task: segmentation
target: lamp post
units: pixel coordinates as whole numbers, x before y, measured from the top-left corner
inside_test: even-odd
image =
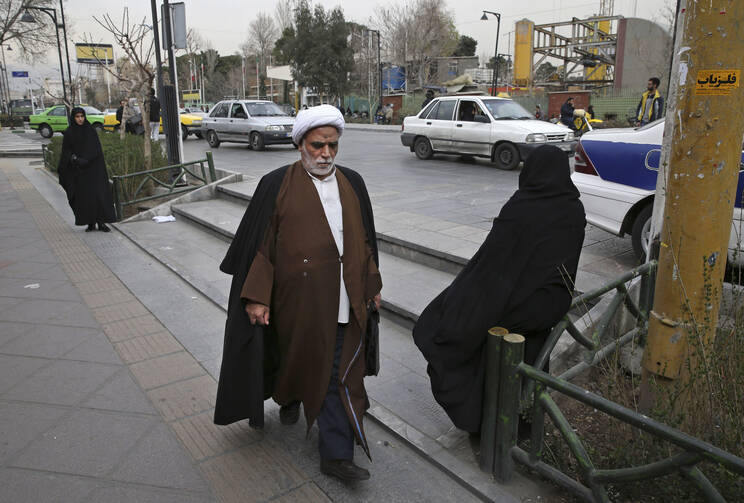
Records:
[[[2,84],[4,88],[3,98],[5,103],[4,104],[5,109],[6,113],[10,114],[10,91],[9,82],[7,74],[7,66],[5,60],[5,55],[4,55],[6,47],[5,45],[0,45],[0,50],[2,50],[2,55],[3,73],[0,77],[2,80]],[[7,50],[12,50],[10,46],[7,46]]]
[[[494,69],[492,83],[492,95],[497,96],[498,71],[499,69],[498,48],[500,25],[500,13],[484,10],[482,15],[481,20],[486,21],[488,20],[488,14],[495,16],[497,20],[497,28],[496,41],[494,61]]]
[[[61,45],[59,35],[59,30],[60,26],[57,21],[56,10],[51,8],[39,7],[27,7],[23,15],[20,20],[22,22],[35,23],[36,19],[34,17],[29,11],[32,9],[44,12],[52,18],[55,28],[60,68],[62,91],[63,89],[63,98],[69,122],[69,108],[66,88],[65,85],[65,80]]]

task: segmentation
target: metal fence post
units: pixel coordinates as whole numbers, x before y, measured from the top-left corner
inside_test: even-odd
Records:
[[[521,389],[521,376],[516,369],[523,360],[525,339],[522,335],[509,333],[502,338],[498,406],[498,414],[496,434],[496,451],[493,475],[500,482],[508,482],[513,474],[514,464],[511,454],[511,449],[516,445],[518,429]]]
[[[123,206],[121,202],[120,195],[120,186],[121,182],[118,176],[112,177],[113,183],[113,195],[116,213],[117,221],[122,220],[123,216]]]
[[[496,422],[497,424],[500,368],[501,339],[509,333],[507,329],[500,327],[489,328],[486,344],[486,365],[480,435],[480,442],[479,465],[482,471],[489,473],[493,473],[495,453]]]
[[[206,158],[208,163],[210,176],[210,182],[215,182],[217,179],[214,164],[212,151],[207,151],[206,154]]]

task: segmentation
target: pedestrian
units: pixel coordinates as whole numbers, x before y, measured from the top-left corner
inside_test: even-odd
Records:
[[[560,321],[569,309],[586,225],[584,209],[579,199],[579,192],[571,181],[568,156],[557,147],[545,145],[538,148],[529,156],[519,178],[519,188],[502,208],[483,244],[466,266],[448,287],[427,306],[420,316],[413,331],[414,341],[428,362],[427,370],[434,396],[458,428],[474,433],[480,430],[485,370],[484,350],[488,330],[496,325],[526,337],[524,362],[533,364],[553,326]]]
[[[121,127],[124,111],[125,108],[127,103],[127,100],[123,99],[121,100],[120,101],[120,105],[117,109],[116,114],[116,119],[119,125],[119,127]]]
[[[647,89],[642,95],[636,111],[636,126],[641,126],[654,121],[662,117],[663,113],[663,98],[657,89],[660,84],[660,79],[653,77],[647,81]]]
[[[62,149],[58,166],[59,182],[66,192],[69,204],[75,216],[75,225],[87,225],[86,232],[94,231],[97,223],[98,230],[105,232],[111,231],[105,223],[116,222],[116,217],[103,152],[97,132],[87,120],[84,108],[74,107],[70,115],[70,124],[63,135]]]
[[[394,110],[394,105],[391,103],[389,103],[385,111],[384,115],[386,124],[391,124],[393,120]]]
[[[367,344],[368,319],[373,319],[368,310],[379,308],[381,284],[377,263],[377,247],[371,203],[362,178],[354,171],[334,164],[345,122],[339,110],[328,104],[299,112],[291,135],[301,154],[301,160],[263,176],[245,213],[220,270],[233,276],[214,420],[220,426],[248,418],[252,427],[264,426],[263,401],[271,396],[280,406],[279,421],[286,425],[297,423],[302,404],[308,433],[315,421],[319,424],[320,472],[346,481],[369,479],[369,472],[353,463],[354,440],[369,457],[369,449],[363,428],[363,414],[369,405],[363,381],[364,375],[374,370],[366,364],[365,349],[377,346]]]
[[[423,110],[434,98],[434,92],[431,88],[426,91],[426,97],[422,104],[421,109]]]
[[[587,119],[594,119],[595,117],[595,113],[592,105],[589,105],[587,108],[586,112],[587,116]]]
[[[536,120],[542,120],[544,119],[544,115],[539,104],[536,104],[535,109],[535,113],[534,115]]]
[[[574,130],[575,130],[574,119],[574,112],[573,97],[569,97],[562,106],[560,112],[560,122]]]
[[[149,114],[149,119],[151,131],[151,141],[158,141],[159,137],[160,120],[161,116],[161,107],[158,99],[155,94],[155,91],[152,87],[150,91],[149,101],[149,105],[150,109]]]

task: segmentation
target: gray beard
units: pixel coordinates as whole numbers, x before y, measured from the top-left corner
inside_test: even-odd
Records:
[[[326,167],[319,167],[313,158],[312,160],[307,153],[303,150],[301,154],[303,165],[307,172],[313,175],[318,176],[325,176],[329,174],[334,170],[335,166],[335,158],[333,158],[330,165]]]

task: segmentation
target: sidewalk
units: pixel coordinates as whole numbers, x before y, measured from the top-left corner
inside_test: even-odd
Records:
[[[267,401],[267,426],[261,432],[240,424],[218,428],[211,423],[217,382],[204,368],[215,366],[221,349],[198,343],[200,337],[221,330],[225,318],[220,309],[134,247],[118,233],[85,233],[71,227],[52,187],[38,191],[28,180],[27,160],[0,161],[0,442],[0,484],[8,501],[189,501],[473,501],[474,496],[371,421],[365,422],[375,462],[370,466],[358,451],[357,462],[371,468],[371,482],[347,486],[319,474],[315,427],[306,440],[303,421],[291,428],[278,425],[277,408]],[[501,492],[498,501],[514,501]]]
[[[0,157],[41,157],[42,153],[41,148],[42,143],[41,138],[36,131],[30,130],[12,130],[8,128],[3,128],[0,131]]]

